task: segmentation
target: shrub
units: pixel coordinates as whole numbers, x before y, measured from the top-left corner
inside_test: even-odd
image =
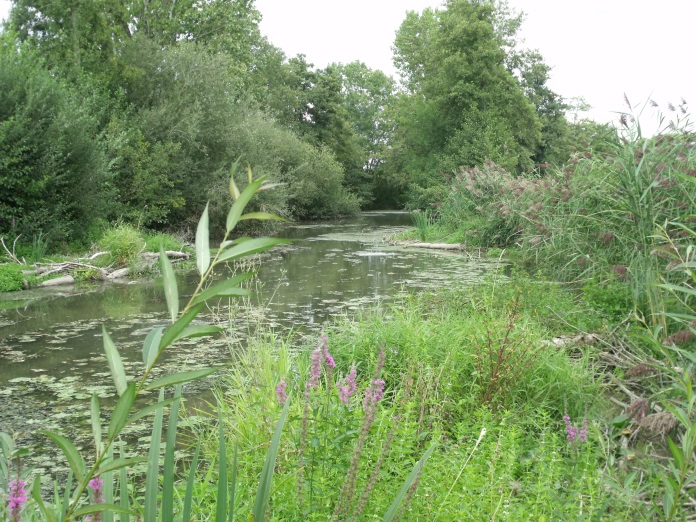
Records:
[[[27,278],[22,272],[23,266],[15,263],[0,264],[0,292],[7,292],[21,290],[23,289],[23,283]]]
[[[109,252],[109,263],[114,263],[118,266],[123,267],[128,266],[145,247],[145,241],[141,232],[137,229],[130,225],[124,224],[120,224],[106,230],[103,235],[98,244],[100,249]]]

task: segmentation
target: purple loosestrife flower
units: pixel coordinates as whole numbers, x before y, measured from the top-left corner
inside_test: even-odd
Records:
[[[587,419],[583,419],[582,423],[582,427],[579,433],[579,442],[585,442],[588,432],[587,427],[588,429],[588,423]]]
[[[342,403],[347,403],[352,395],[356,392],[357,388],[356,382],[357,374],[355,366],[352,366],[350,372],[346,376],[343,384],[338,385],[339,393],[339,397]]]
[[[321,348],[318,348],[313,351],[311,358],[310,376],[306,383],[306,391],[308,392],[317,388],[318,387],[319,379],[321,375],[322,357],[323,356]]]
[[[20,519],[20,514],[23,506],[27,501],[27,495],[25,489],[26,483],[18,478],[8,483],[8,489],[9,493],[8,502],[8,508],[13,522],[18,522]]]
[[[565,426],[566,437],[570,445],[576,441],[580,443],[585,442],[588,433],[587,429],[588,427],[588,423],[587,419],[583,419],[581,428],[573,425],[569,416],[570,415],[565,414],[563,419]]]
[[[104,483],[100,476],[96,476],[88,482],[88,486],[92,489],[92,500],[93,504],[103,504],[104,502],[103,490],[102,489]],[[94,517],[87,519],[93,522],[100,522],[102,519],[102,514],[99,512],[94,514]]]
[[[286,390],[286,382],[282,379],[276,387],[276,394],[279,405],[282,406],[286,403],[288,396]]]
[[[364,412],[368,415],[373,417],[376,412],[378,403],[380,402],[383,397],[383,393],[385,381],[381,379],[373,379],[365,394],[363,406]]]

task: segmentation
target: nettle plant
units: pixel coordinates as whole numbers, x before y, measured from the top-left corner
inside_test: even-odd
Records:
[[[176,514],[174,509],[175,459],[174,455],[178,414],[183,384],[212,375],[218,368],[202,369],[171,374],[158,378],[151,378],[152,371],[165,350],[180,340],[213,335],[223,331],[220,326],[192,324],[209,299],[244,296],[252,292],[239,285],[254,274],[246,273],[209,285],[214,269],[221,265],[263,252],[289,240],[267,237],[230,239],[239,221],[251,219],[262,220],[281,220],[277,216],[263,212],[244,213],[244,209],[256,193],[272,186],[262,178],[254,180],[249,168],[249,183],[241,193],[234,181],[235,164],[232,169],[229,188],[233,203],[227,216],[225,235],[216,252],[212,255],[209,242],[209,221],[207,205],[199,221],[196,236],[196,264],[201,279],[186,305],[181,309],[176,279],[172,266],[163,249],[159,251],[166,300],[171,322],[170,326],[153,328],[147,335],[142,346],[143,372],[136,380],[127,378],[119,351],[104,327],[103,346],[118,397],[107,426],[102,425],[102,412],[98,396],[92,395],[90,413],[95,455],[83,455],[67,437],[51,431],[41,432],[59,447],[69,465],[69,473],[62,488],[55,480],[53,501],[48,503],[42,498],[40,477],[35,477],[31,491],[32,503],[27,503],[26,476],[19,463],[29,450],[16,448],[14,439],[4,432],[0,437],[0,488],[7,496],[0,509],[7,521],[35,520],[38,510],[47,521],[66,521],[87,518],[91,520],[113,520],[116,513],[123,522],[134,518],[147,521],[190,520],[193,484],[198,456],[198,447],[194,454],[182,508]],[[152,439],[148,457],[126,457],[121,436],[126,427],[149,415],[154,415]],[[270,450],[259,487],[254,513],[257,519],[261,519],[270,494],[269,487],[276,455]],[[143,505],[131,505],[127,468],[145,465],[147,469],[144,486]],[[226,520],[227,507],[227,469],[220,463],[219,470],[218,520]],[[160,448],[165,407],[170,407],[162,476],[160,481]],[[140,408],[135,403],[144,393],[159,389],[159,400]],[[176,387],[172,397],[166,399],[164,390],[169,387]],[[277,426],[278,438],[285,419],[286,409]]]

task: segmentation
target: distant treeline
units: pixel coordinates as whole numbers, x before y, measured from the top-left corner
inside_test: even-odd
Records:
[[[491,160],[512,171],[530,171],[541,164],[565,161],[574,147],[585,146],[608,129],[591,123],[569,124],[564,113],[570,106],[546,85],[550,69],[536,52],[517,50],[515,36],[522,20],[499,1],[450,0],[442,9],[408,14],[397,34],[394,47],[401,83],[358,62],[317,69],[300,55],[291,59],[259,33],[260,16],[252,0],[170,1],[14,0],[9,21],[0,36],[0,233],[11,236],[47,234],[53,244],[88,243],[111,221],[118,220],[153,229],[192,228],[206,201],[211,201],[211,218],[221,220],[231,164],[241,159],[240,185],[248,164],[257,175],[281,184],[258,199],[258,207],[293,219],[323,218],[353,213],[361,208],[420,206],[436,199],[454,170]]]

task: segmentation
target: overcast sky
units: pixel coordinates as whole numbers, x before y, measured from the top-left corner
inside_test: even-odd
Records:
[[[613,112],[624,110],[623,93],[627,93],[632,104],[645,104],[650,96],[666,110],[667,102],[678,104],[682,97],[696,106],[696,70],[693,66],[693,50],[696,46],[692,37],[696,20],[696,0],[662,0],[656,3],[640,0],[509,0],[510,6],[527,14],[521,33],[527,47],[539,49],[552,68],[551,87],[566,98],[582,96],[593,108],[589,116],[604,122],[617,119]],[[289,57],[302,52],[315,66],[322,67],[332,62],[363,61],[370,67],[394,74],[391,51],[394,35],[407,11],[441,6],[442,0],[354,0],[347,2],[320,0],[256,0],[256,5],[263,16],[261,30],[273,44],[282,48]],[[9,0],[0,0],[0,18],[5,16],[10,4]],[[645,124],[649,126],[656,119],[651,110],[646,110]]]

